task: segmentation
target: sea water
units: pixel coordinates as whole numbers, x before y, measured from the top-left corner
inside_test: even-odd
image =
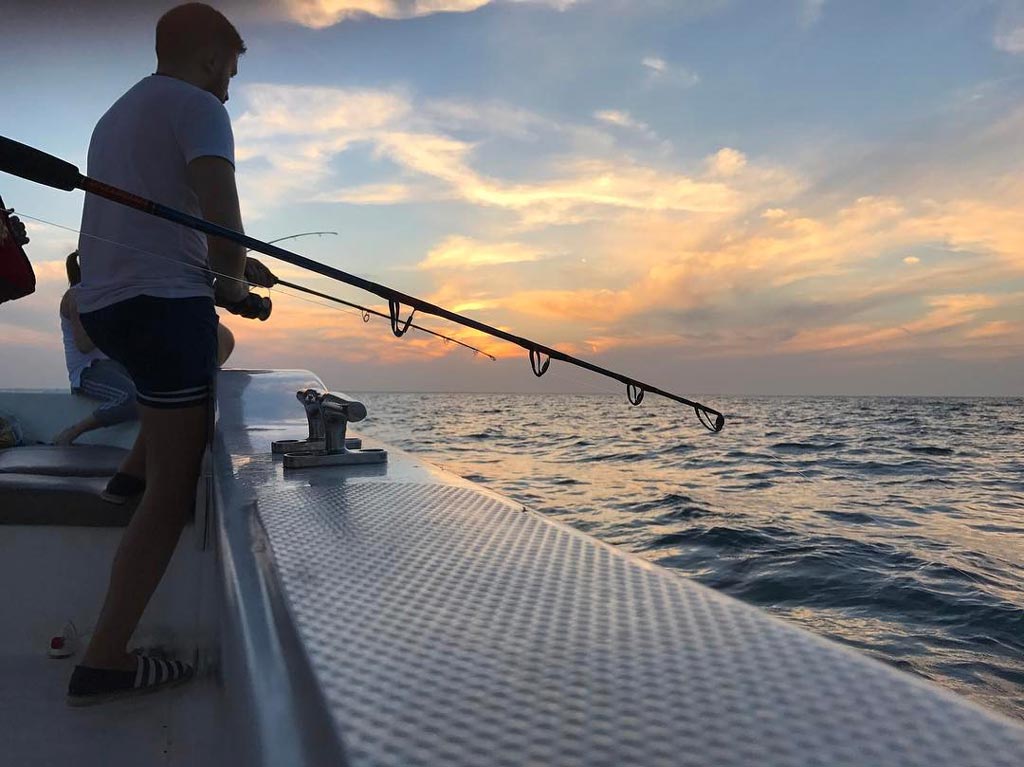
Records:
[[[357,431],[393,444],[642,557],[1011,716],[1024,718],[1024,398],[699,397],[729,419],[721,434],[707,433],[687,407],[651,396],[635,409],[621,395],[361,394],[370,414]]]

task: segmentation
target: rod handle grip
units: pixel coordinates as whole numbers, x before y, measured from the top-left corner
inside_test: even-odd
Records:
[[[59,158],[0,135],[0,170],[27,180],[66,191],[71,191],[77,188],[82,178],[77,167]]]

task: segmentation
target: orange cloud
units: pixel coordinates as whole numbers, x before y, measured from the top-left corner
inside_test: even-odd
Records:
[[[406,19],[440,13],[464,13],[473,11],[490,4],[496,0],[284,0],[282,6],[287,19],[317,29],[329,27],[349,19],[365,15],[388,19]],[[580,0],[515,0],[519,2],[530,2],[547,5],[560,10],[566,9]]]
[[[724,177],[733,176],[742,170],[747,165],[747,158],[741,151],[726,147],[719,150],[707,160],[708,170],[711,175]]]
[[[816,351],[861,348],[874,350],[919,349],[925,344],[937,348],[957,347],[981,340],[1011,340],[1011,333],[1024,324],[1004,321],[989,321],[978,326],[976,322],[985,311],[1011,304],[1010,299],[983,294],[951,294],[932,297],[926,301],[931,310],[917,319],[887,327],[881,327],[864,323],[837,326],[800,333],[781,347],[785,351]],[[1024,347],[1024,336],[1018,336],[1016,342],[1017,348]]]
[[[997,292],[1007,281],[1024,277],[1017,248],[1020,226],[1016,200],[919,200],[889,196],[863,196],[817,216],[802,215],[792,209],[771,208],[752,220],[731,217],[696,227],[668,213],[615,221],[614,233],[599,225],[593,235],[598,245],[586,249],[595,268],[581,267],[576,271],[592,279],[568,288],[538,290],[528,285],[528,277],[505,272],[497,283],[485,268],[449,273],[433,298],[442,303],[472,296],[466,305],[486,311],[491,319],[516,316],[516,326],[549,339],[554,320],[568,348],[606,350],[622,344],[645,345],[648,338],[659,338],[658,344],[685,343],[738,353],[795,352],[913,348],[950,349],[983,339],[993,341],[986,353],[1007,355],[1016,325],[1006,317],[1022,310],[1020,295]],[[769,314],[761,319],[745,316],[744,301],[776,301],[787,295],[824,311],[831,305],[869,308],[889,306],[900,315],[800,327]],[[638,334],[647,316],[714,311],[723,325],[712,336],[692,336],[686,322],[678,322],[679,332],[666,334],[650,326]],[[905,249],[921,245],[946,247],[951,257],[930,259],[925,278],[895,269],[906,262]],[[628,263],[622,263],[622,252],[629,253]],[[800,297],[813,288],[813,298]]]
[[[3,346],[22,347],[51,347],[56,350],[60,348],[60,337],[54,333],[22,325],[3,322],[0,325],[0,336],[3,340]]]
[[[972,340],[999,340],[1014,341],[1019,346],[1024,344],[1024,322],[1013,322],[1001,320],[985,323],[965,333],[965,338]]]
[[[67,275],[65,259],[40,261],[32,259],[32,267],[36,277],[38,290],[45,283],[55,283],[63,288],[67,288]]]
[[[309,360],[309,366],[325,356],[353,363],[393,364],[418,359],[438,359],[454,354],[473,355],[469,350],[411,328],[403,338],[395,338],[386,319],[371,316],[366,323],[359,311],[329,304],[320,300],[295,295],[288,289],[274,289],[271,293],[274,303],[272,317],[265,322],[255,322],[222,312],[221,320],[236,337],[238,354],[232,364],[238,364],[239,358],[273,366],[275,355],[285,354]],[[507,344],[469,329],[451,325],[439,319],[417,314],[414,323],[490,352],[507,353]],[[388,309],[363,298],[364,305],[385,313]]]
[[[421,269],[450,269],[473,268],[500,264],[530,262],[537,261],[543,257],[543,251],[513,242],[505,242],[489,243],[462,236],[451,236],[431,250],[423,261],[417,267]]]

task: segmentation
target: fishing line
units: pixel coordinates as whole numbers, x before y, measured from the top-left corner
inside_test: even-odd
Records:
[[[592,393],[610,396],[618,396],[618,392],[605,386],[601,386],[592,380],[585,379],[570,368],[565,375]],[[329,235],[338,236],[338,232],[332,231],[312,231],[293,234],[266,241],[269,245],[292,239],[311,236],[322,236]],[[357,308],[362,309],[356,305],[325,294],[320,294],[307,288],[279,279],[278,285],[283,285],[315,295],[319,295],[323,298]],[[493,361],[497,361],[495,356],[486,354]],[[381,313],[375,313],[380,317],[387,317]],[[455,343],[461,343],[455,339]],[[252,250],[247,248],[247,252]]]
[[[328,301],[355,309],[360,312],[364,322],[368,322],[371,315],[391,320],[390,316],[370,308],[284,280],[278,279],[275,285],[282,285],[307,294],[319,297]],[[474,355],[482,354],[493,361],[497,361],[496,357],[469,344],[449,336],[434,331],[415,324],[410,324],[411,327],[442,339],[445,344],[451,342],[473,351]],[[267,241],[268,245],[292,239],[310,236],[337,235],[336,231],[312,231],[288,235]],[[248,248],[245,252],[251,252],[252,248]]]
[[[315,306],[340,312],[367,321],[367,314],[361,306],[287,282],[279,279],[279,283],[272,288],[262,288],[268,292],[279,294]],[[92,234],[27,213],[19,209],[17,214],[22,218],[50,226],[100,242],[155,258],[179,264],[183,263],[169,256],[119,242],[97,235]],[[588,390],[590,394],[619,398],[620,392],[598,382],[580,375],[570,367],[560,373],[578,386]],[[211,268],[189,263],[184,263],[186,267],[218,277],[238,282],[247,282],[243,279],[221,273]],[[496,362],[496,357],[455,339],[449,339],[473,351],[475,356],[481,354]],[[328,232],[308,232],[268,241],[273,242],[309,235],[332,234]],[[295,288],[328,299],[331,303],[306,296],[287,288]],[[445,336],[415,325],[409,325],[443,339]],[[371,309],[368,314],[387,319],[388,315]]]
[[[335,303],[328,303],[311,299],[290,290],[283,290],[276,286],[264,289],[271,293],[276,292],[307,303],[358,317],[367,323],[369,315],[387,319],[388,315],[373,309],[317,292],[296,284],[279,280],[278,284],[326,299]],[[243,279],[221,273],[211,268],[182,262],[171,257],[88,233],[20,211],[17,214],[22,218],[38,222],[123,249],[174,263],[221,278],[246,284],[252,287],[262,288],[261,286],[252,285]],[[494,356],[467,343],[415,324],[410,324],[409,327],[441,339],[444,344],[453,343],[474,352],[474,356],[481,355],[496,361]],[[350,308],[346,309],[335,304],[342,304]]]
[[[266,290],[272,293],[278,293],[314,306],[338,311],[353,317],[365,318],[364,307],[296,285],[287,281],[279,280],[277,285]],[[24,212],[19,209],[18,214],[21,218],[47,225],[117,247],[167,261],[181,262],[168,256],[92,234]],[[619,396],[619,392],[580,375],[571,368],[562,372],[568,378],[591,393],[609,396]],[[204,267],[197,264],[185,263],[186,267],[218,277],[238,282],[246,282],[244,280],[218,272],[210,267]],[[337,233],[324,231],[301,233],[267,241],[271,243],[304,236],[331,234]],[[314,299],[280,287],[296,288],[315,295],[319,295],[333,303]],[[494,356],[463,343],[455,339],[449,339],[495,361]],[[388,318],[383,312],[373,311],[369,313],[382,318]],[[434,332],[411,325],[428,333],[434,334]],[[338,302],[349,308],[337,305]]]

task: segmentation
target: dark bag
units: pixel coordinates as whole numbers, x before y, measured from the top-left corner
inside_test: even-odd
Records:
[[[35,291],[36,279],[30,263],[22,247],[17,241],[10,223],[10,217],[0,196],[0,303],[29,295]]]

